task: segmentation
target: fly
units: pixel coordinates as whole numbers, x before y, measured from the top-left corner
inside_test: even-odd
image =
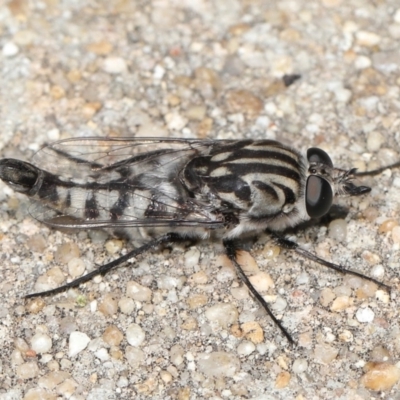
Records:
[[[353,180],[358,176],[375,175],[387,168],[399,167],[400,163],[365,173],[357,173],[355,169],[346,170],[335,168],[328,154],[320,148],[309,148],[305,156],[280,142],[269,140],[214,140],[139,138],[79,138],[59,141],[45,146],[36,155],[34,160],[40,167],[15,159],[0,159],[0,178],[17,192],[23,193],[33,199],[35,204],[31,212],[34,218],[54,228],[107,229],[141,243],[128,253],[65,285],[45,292],[29,294],[26,298],[55,294],[80,285],[98,275],[104,275],[117,266],[162,244],[170,244],[180,241],[212,238],[222,241],[226,252],[244,283],[291,343],[293,339],[246,276],[237,260],[240,239],[254,237],[265,231],[273,235],[278,245],[296,252],[306,258],[333,269],[367,279],[389,290],[388,286],[372,278],[320,258],[281,236],[284,231],[311,219],[321,217],[328,213],[335,197],[364,195],[372,189],[366,186],[357,186]]]

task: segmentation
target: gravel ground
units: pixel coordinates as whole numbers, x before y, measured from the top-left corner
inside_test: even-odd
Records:
[[[363,180],[374,188],[368,197],[340,200],[336,215],[288,234],[303,247],[328,260],[350,267],[391,285],[391,294],[368,281],[337,273],[275,247],[268,236],[262,236],[250,252],[242,252],[241,259],[254,282],[298,344],[291,346],[261,308],[254,302],[223,255],[221,244],[209,242],[155,252],[79,288],[56,296],[27,301],[21,297],[49,284],[59,285],[128,250],[130,244],[107,237],[103,232],[68,233],[50,230],[29,216],[29,201],[0,182],[1,306],[0,313],[0,399],[260,399],[399,399],[400,377],[399,277],[400,219],[400,171],[387,171],[376,177]],[[1,156],[28,160],[44,143],[62,138],[85,136],[149,136],[195,138],[274,138],[304,151],[312,145],[325,149],[339,167],[369,169],[399,160],[400,88],[400,10],[398,0],[307,0],[266,2],[261,0],[105,1],[12,0],[0,7],[0,70]],[[300,74],[302,78],[286,88],[282,81],[283,75]]]

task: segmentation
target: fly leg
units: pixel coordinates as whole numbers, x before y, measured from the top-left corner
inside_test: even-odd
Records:
[[[262,306],[273,321],[278,327],[291,344],[295,343],[291,336],[281,323],[275,316],[270,309],[269,306],[262,296],[260,295],[251,283],[238,262],[236,257],[237,250],[239,250],[234,241],[225,239],[223,243],[228,257],[234,265],[237,272],[240,278],[245,284],[251,293],[254,297]]]
[[[154,239],[140,247],[132,250],[126,254],[108,263],[101,266],[97,269],[92,271],[85,275],[57,288],[37,293],[27,294],[25,298],[54,295],[78,286],[94,278],[95,276],[100,275],[104,276],[106,274],[111,270],[119,266],[123,263],[148,251],[161,244],[168,243],[172,243],[184,240],[182,236],[176,233],[168,233]]]
[[[275,239],[277,244],[281,247],[290,250],[292,250],[299,254],[305,258],[327,267],[344,274],[350,274],[367,280],[375,283],[379,286],[384,288],[390,292],[391,288],[387,285],[371,277],[365,275],[356,271],[350,270],[341,265],[332,263],[321,258],[310,252],[306,250],[301,248],[298,244],[285,238],[279,237],[275,235]]]

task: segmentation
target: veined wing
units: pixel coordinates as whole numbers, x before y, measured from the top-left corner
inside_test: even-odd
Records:
[[[120,228],[138,226],[201,226],[209,228],[217,228],[222,226],[222,222],[215,214],[210,204],[199,204],[183,186],[179,179],[179,173],[190,160],[197,156],[209,154],[214,144],[221,142],[177,139],[139,138],[80,138],[64,140],[47,145],[36,154],[34,161],[44,172],[40,188],[34,198],[41,202],[31,207],[31,213],[34,218],[54,227],[89,228]]]

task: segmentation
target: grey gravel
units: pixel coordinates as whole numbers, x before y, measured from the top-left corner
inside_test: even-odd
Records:
[[[378,277],[393,287],[391,293],[357,279],[351,279],[282,250],[271,258],[265,249],[270,237],[261,236],[252,253],[260,271],[269,273],[274,284],[263,294],[298,344],[291,347],[261,308],[240,289],[242,284],[231,267],[221,257],[221,244],[201,243],[190,249],[180,247],[151,254],[68,292],[32,303],[21,296],[59,281],[65,281],[105,263],[131,247],[129,243],[109,242],[106,232],[70,233],[51,230],[29,217],[29,201],[0,182],[0,293],[2,301],[0,312],[0,399],[82,399],[371,399],[379,397],[392,398],[399,392],[400,329],[399,324],[400,170],[393,170],[362,181],[374,188],[367,197],[340,200],[339,206],[351,209],[348,214],[331,217],[344,220],[334,234],[328,230],[329,221],[299,229],[290,236],[308,250],[325,259]],[[80,2],[70,0],[33,2],[14,0],[0,4],[0,156],[28,159],[48,141],[81,136],[149,136],[220,139],[265,138],[281,140],[303,151],[318,145],[330,154],[336,166],[368,170],[400,159],[400,63],[399,59],[400,9],[398,1],[344,0],[252,1],[228,0]],[[282,83],[283,74],[300,74],[302,78],[286,89]],[[113,345],[112,332],[120,332],[124,338]],[[73,266],[64,249],[73,249]],[[376,362],[376,348],[386,355]],[[379,385],[372,377],[379,373]],[[76,342],[78,332],[83,343]]]

